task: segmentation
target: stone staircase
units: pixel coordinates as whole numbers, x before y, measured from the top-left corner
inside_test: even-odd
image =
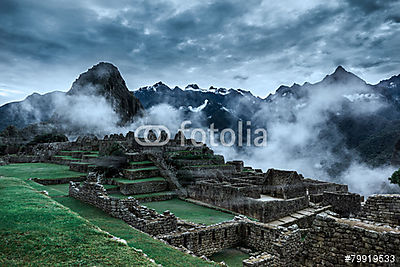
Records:
[[[150,197],[152,193],[155,196],[161,196],[165,194],[171,195],[171,193],[168,189],[168,183],[166,179],[161,175],[159,169],[155,166],[153,162],[149,160],[145,154],[133,153],[126,153],[129,163],[129,168],[123,170],[123,178],[112,178],[111,181],[112,184],[118,186],[121,194],[126,195],[130,195],[134,197],[140,196],[141,197]]]
[[[285,227],[296,224],[302,228],[306,227],[310,227],[310,226],[316,215],[324,211],[328,210],[331,206],[326,206],[324,207],[311,207],[301,210],[300,210],[289,215],[281,218],[280,219],[269,222],[267,224],[274,227],[280,226]]]
[[[211,150],[195,149],[188,150],[174,151],[166,153],[166,157],[169,163],[174,166],[177,170],[177,177],[182,185],[189,184],[196,180],[207,179],[218,173],[223,174],[230,174],[235,172],[235,166],[227,164],[225,164],[224,157],[220,155],[215,155]]]
[[[96,167],[93,163],[93,159],[97,159],[99,151],[94,151],[72,150],[62,150],[57,155],[53,156],[52,161],[57,164],[66,165],[70,166],[70,170],[75,171],[86,173],[90,171]]]

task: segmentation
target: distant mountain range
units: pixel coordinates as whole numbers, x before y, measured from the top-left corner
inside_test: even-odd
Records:
[[[130,92],[116,67],[108,63],[100,63],[78,78],[67,93],[55,92],[42,95],[32,94],[22,101],[9,103],[0,107],[0,130],[12,125],[22,128],[31,124],[49,121],[54,123],[65,124],[73,128],[73,119],[65,115],[69,109],[60,109],[57,99],[66,97],[73,101],[66,106],[73,107],[77,97],[87,96],[92,97],[100,96],[106,99],[106,104],[110,106],[115,114],[119,125],[126,125],[135,120],[135,117],[160,104],[167,104],[180,111],[188,117],[196,113],[202,114],[199,123],[205,126],[214,123],[217,129],[230,128],[236,129],[238,120],[251,121],[251,128],[264,127],[268,130],[272,144],[282,147],[294,155],[321,157],[319,164],[329,169],[334,174],[336,169],[343,169],[352,160],[357,159],[370,165],[377,166],[391,163],[400,164],[399,149],[400,143],[396,144],[400,136],[400,74],[375,85],[370,85],[352,73],[339,66],[334,72],[315,84],[307,83],[288,86],[281,85],[276,91],[265,98],[254,96],[251,92],[239,89],[211,88],[204,89],[192,83],[183,89],[177,87],[171,88],[161,82]],[[336,155],[330,158],[326,155]],[[75,129],[80,130],[81,125]]]

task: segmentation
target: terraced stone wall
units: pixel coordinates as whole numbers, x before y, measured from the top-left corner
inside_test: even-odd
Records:
[[[391,225],[400,225],[400,195],[394,195],[386,194],[384,195],[373,195],[368,198],[365,204],[362,208],[362,212],[360,213],[360,217],[367,220],[372,221],[384,223]]]
[[[224,249],[240,246],[248,247],[256,251],[267,252],[271,254],[282,263],[289,265],[294,262],[294,256],[298,253],[300,246],[300,230],[294,227],[292,229],[286,228],[274,228],[264,224],[251,221],[242,217],[236,217],[234,220],[210,226],[193,228],[183,233],[175,233],[168,235],[161,236],[161,238],[171,245],[178,247],[183,247],[191,251],[195,254],[199,256],[203,255],[208,256],[221,251]]]
[[[222,183],[207,181],[202,181],[188,188],[188,192],[190,197],[210,204],[260,220],[262,222],[268,222],[288,215],[302,209],[307,208],[309,203],[307,197],[302,197],[284,200],[261,201],[261,200],[256,199],[260,197],[260,191],[254,186],[250,184],[246,186],[241,185],[237,186],[226,183]]]
[[[166,212],[163,214],[159,214],[153,210],[141,206],[137,200],[132,198],[124,199],[113,198],[108,196],[104,187],[100,184],[92,182],[85,182],[78,184],[70,181],[69,194],[70,196],[99,208],[112,216],[123,220],[130,225],[144,232],[154,235],[158,235],[172,232],[176,230],[177,226],[177,218],[173,214]]]
[[[386,227],[376,224],[366,223],[359,220],[337,218],[325,214],[317,215],[317,216],[305,240],[303,249],[299,256],[298,262],[300,266],[343,266],[347,265],[368,266],[399,266],[400,262],[400,252],[399,248],[400,240],[400,230],[392,227]],[[347,263],[344,258],[355,254],[353,263]],[[360,265],[360,261],[364,261],[364,265]]]

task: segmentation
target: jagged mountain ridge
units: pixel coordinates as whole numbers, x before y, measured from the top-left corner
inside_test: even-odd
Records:
[[[294,84],[290,86],[280,86],[275,93],[263,98],[255,96],[250,92],[240,89],[232,89],[218,88],[201,89],[196,84],[192,84],[183,89],[177,87],[171,88],[161,82],[129,92],[117,68],[111,65],[103,69],[90,72],[82,75],[76,80],[68,93],[56,92],[47,94],[42,96],[35,94],[20,102],[10,103],[0,107],[0,127],[4,129],[9,124],[14,124],[20,128],[32,123],[42,122],[55,117],[55,108],[51,104],[52,95],[86,95],[99,94],[107,98],[114,97],[115,101],[111,101],[112,105],[117,107],[116,112],[128,116],[120,120],[126,123],[128,117],[144,108],[148,109],[162,103],[168,104],[189,114],[199,112],[204,114],[202,124],[207,125],[214,123],[216,128],[231,128],[236,129],[238,120],[251,121],[253,128],[260,127],[268,127],[281,124],[295,124],[302,120],[308,120],[307,116],[321,116],[321,120],[312,125],[318,132],[318,140],[313,140],[323,143],[333,153],[341,153],[347,149],[358,151],[362,160],[373,165],[381,165],[389,162],[400,131],[399,113],[400,85],[400,74],[375,85],[370,85],[355,75],[340,66],[332,73],[317,83]],[[296,148],[295,153],[307,153],[311,155],[315,152],[311,144],[309,147]],[[374,111],[362,112],[357,109],[368,109],[368,106],[377,106],[384,105]],[[114,96],[110,94],[116,87],[118,92]],[[348,154],[342,154],[339,158],[347,159]],[[106,90],[98,91],[99,86]],[[109,73],[115,73],[109,79]],[[136,102],[134,94],[140,100]],[[9,112],[15,109],[19,112]],[[90,86],[81,86],[85,84],[90,84]],[[100,66],[108,63],[99,63]],[[329,165],[335,166],[336,162]]]
[[[183,89],[177,87],[171,88],[160,82],[152,86],[143,87],[135,91],[136,95],[147,109],[162,103],[167,103],[177,109],[183,109],[190,113],[197,110],[192,107],[201,108],[207,119],[203,125],[214,123],[219,128],[231,128],[236,129],[237,120],[251,121],[254,128],[261,126],[266,127],[282,124],[295,124],[302,120],[308,120],[307,116],[318,116],[323,117],[313,125],[318,133],[318,138],[313,141],[322,143],[332,153],[337,155],[344,162],[334,162],[329,165],[336,167],[349,163],[351,154],[348,150],[355,151],[359,154],[361,160],[372,165],[382,165],[390,162],[395,146],[396,141],[400,138],[400,107],[399,103],[400,95],[400,76],[395,76],[376,85],[369,85],[359,77],[339,66],[333,73],[316,83],[295,84],[291,86],[281,86],[272,94],[263,99],[255,96],[244,90],[217,88],[202,89],[195,85],[190,85]],[[314,152],[312,145],[304,147],[292,153],[309,153],[311,157]],[[374,106],[377,110],[368,110]]]

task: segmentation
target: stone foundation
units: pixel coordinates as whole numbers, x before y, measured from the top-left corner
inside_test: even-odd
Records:
[[[154,211],[145,207],[141,206],[137,200],[132,198],[122,199],[113,198],[108,196],[103,186],[97,183],[91,182],[84,182],[80,185],[70,181],[69,195],[79,200],[92,205],[100,209],[114,217],[121,219],[130,225],[144,232],[154,235],[169,233],[175,231],[177,227],[177,219],[173,214],[166,212],[161,215]]]

